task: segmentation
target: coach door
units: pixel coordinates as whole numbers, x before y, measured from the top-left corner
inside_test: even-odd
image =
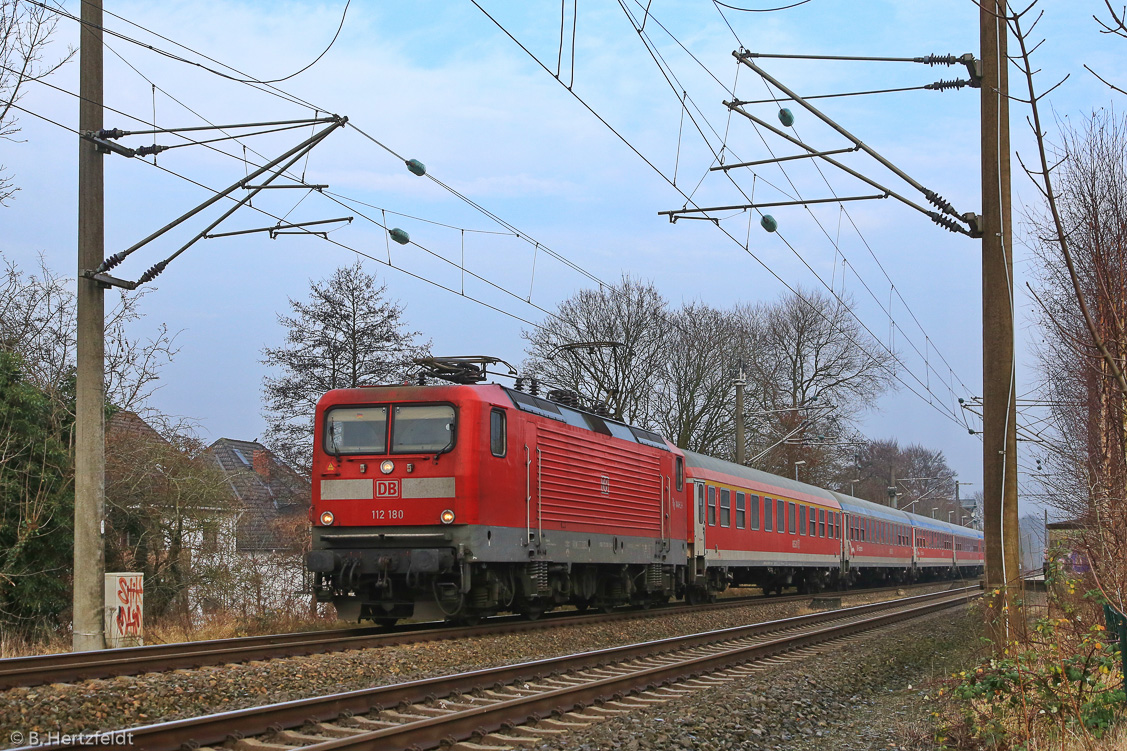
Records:
[[[839,528],[840,543],[841,549],[841,569],[843,574],[849,573],[851,544],[850,539],[850,516],[844,511],[841,512],[841,524]]]
[[[695,504],[696,510],[694,516],[694,554],[702,557],[705,553],[705,484],[698,481],[695,485]]]

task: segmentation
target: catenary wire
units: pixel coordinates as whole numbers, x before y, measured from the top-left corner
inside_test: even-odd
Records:
[[[572,90],[568,89],[571,95],[663,179],[689,202],[692,202],[688,195],[678,187],[647,157],[635,146],[612,126],[581,97]],[[739,246],[787,289],[801,299],[805,299],[773,269],[723,227],[717,227],[730,239]],[[470,0],[499,30],[507,36],[535,62],[551,76],[551,71],[522,43],[490,14],[475,0]],[[907,383],[891,368],[885,366],[893,378],[940,414],[961,426],[957,416],[944,410],[932,400],[926,398]],[[797,254],[796,250],[781,234],[775,233],[791,250]],[[926,385],[910,369],[904,367],[922,385]],[[875,336],[873,340],[883,347],[882,343]],[[860,322],[863,328],[872,333],[864,323]],[[850,340],[857,344],[856,340]]]
[[[916,315],[914,311],[906,299],[904,298],[899,289],[892,280],[884,266],[859,228],[847,208],[841,205],[841,209],[873,259],[879,267],[882,274],[892,287],[896,295],[904,306],[920,331],[925,336],[925,340],[931,339]],[[936,353],[947,367],[949,372],[959,381],[965,392],[969,393],[970,389],[957,374],[954,369],[941,351],[932,344],[932,348],[935,349]],[[820,164],[815,161],[814,165],[827,186],[836,197],[836,193],[833,189]],[[917,353],[923,357],[915,343],[899,325],[895,326],[913,346]],[[773,101],[777,104],[779,100],[775,93],[765,80],[764,85]],[[732,32],[738,44],[743,48],[744,44],[734,30]],[[864,285],[864,281],[858,273],[856,267],[850,263],[850,267],[853,268],[855,274]],[[932,371],[942,380],[942,375],[937,369],[931,368]],[[758,128],[756,130],[766,147],[767,143],[763,137]],[[895,323],[894,319],[891,315],[891,311],[885,310],[886,314],[888,314],[890,319]],[[848,264],[848,260],[843,252],[837,247],[838,252],[840,252]],[[874,299],[881,305],[880,301],[874,295]],[[785,173],[785,169],[779,164],[781,170]],[[813,217],[818,224],[821,225],[817,218]],[[954,394],[953,389],[947,388]],[[771,151],[769,145],[767,150]],[[731,92],[734,97],[734,92]],[[824,227],[822,232],[825,232]],[[872,294],[871,289],[869,294]],[[772,157],[774,155],[772,150]]]
[[[620,5],[627,14],[631,21],[633,27],[636,32],[638,32],[643,39],[644,42],[648,42],[647,49],[650,53],[651,57],[653,57],[655,61],[658,65],[666,79],[669,84],[676,94],[676,88],[675,83],[679,84],[674,75],[672,80],[669,79],[673,72],[666,73],[665,67],[668,67],[668,63],[665,63],[664,58],[652,48],[651,50],[652,40],[640,30],[636,20],[630,13],[628,9],[626,9],[621,0],[620,1]],[[840,297],[837,294],[830,286],[826,285],[825,281],[821,279],[821,277],[798,251],[789,244],[791,243],[784,241],[787,245],[795,255],[808,269],[830,292],[834,297],[838,300],[839,304],[844,304]],[[921,386],[934,398],[936,396],[928,384],[927,384],[916,375],[895,353],[889,346],[885,348],[897,363],[904,367]],[[873,337],[874,341],[880,343],[880,341],[868,326],[864,324],[856,314],[850,311],[855,319],[860,323],[865,330]],[[953,408],[950,413],[942,412],[944,414],[955,419],[958,424],[960,416]],[[810,212],[815,221],[822,230],[830,240],[831,244],[835,241],[826,233],[825,229],[813,214],[814,213]],[[747,194],[743,192],[742,188],[732,179],[733,184],[747,199]],[[797,188],[790,179],[784,169],[783,173],[791,184],[792,188],[797,192]],[[711,123],[709,123],[709,127],[713,130],[714,134],[716,133],[715,128],[712,128]],[[704,117],[702,112],[702,119],[708,122],[706,117]],[[839,247],[838,249],[835,243],[835,248],[840,252],[841,252]],[[923,399],[930,404],[931,400]],[[669,34],[668,30],[663,27],[667,34]],[[717,152],[713,149],[714,156]],[[741,245],[741,247],[745,247],[745,250],[747,250],[746,246]],[[719,80],[714,76],[713,76],[714,80]],[[705,138],[706,144],[708,143],[707,138]],[[908,338],[906,332],[905,333],[905,338]],[[660,25],[656,18],[654,20]],[[937,375],[939,375],[938,371],[935,371]],[[926,338],[926,332],[923,332]],[[770,152],[770,148],[768,145],[768,149]],[[890,315],[890,320],[893,320]],[[936,405],[932,404],[933,408]],[[661,62],[658,61],[660,57]],[[702,131],[702,138],[704,135]],[[699,60],[696,61],[700,64]],[[693,60],[696,60],[695,56]],[[698,124],[698,130],[700,129]],[[808,206],[807,208],[808,212],[809,210]],[[878,305],[880,304],[878,299]],[[923,398],[921,395],[921,399]]]
[[[887,270],[883,266],[865,237],[857,225],[852,216],[844,206],[840,206],[841,210],[843,211],[866,248],[875,261],[888,282],[893,288],[897,296],[900,300],[925,338],[925,342],[931,339],[927,332],[911,307],[901,293],[899,289],[891,279],[888,274]],[[684,51],[696,62],[699,67],[703,70],[718,84],[733,97],[735,97],[735,93],[734,89],[730,89],[695,55],[667,28],[655,17],[651,16],[653,21]],[[645,36],[646,38],[655,49],[650,53],[652,58],[656,53],[658,57],[660,57],[666,68],[670,68],[669,74],[665,74],[665,70],[662,70],[663,75],[668,79],[672,72],[671,68],[668,63],[664,61],[664,57],[660,56],[660,54],[656,52],[656,46],[650,38],[646,35],[644,33],[643,29],[639,28],[635,18],[623,7],[623,8],[631,18],[633,25],[640,35]],[[946,358],[941,351],[934,347],[934,343],[930,346],[935,349],[936,353],[947,367],[950,374],[954,376],[958,380],[964,391],[969,393],[970,390],[954,370],[950,363]],[[842,255],[843,260],[848,264],[848,259],[840,248],[839,243],[830,238],[824,227],[821,226],[821,223],[813,213],[806,207],[811,216],[819,226],[838,252]],[[902,328],[895,324],[895,319],[891,316],[891,312],[886,310],[886,313],[897,328],[912,345],[918,355],[919,353],[919,348],[915,343]],[[835,196],[836,198],[836,194],[831,186],[820,165],[815,162],[815,166],[821,176]],[[729,27],[738,44],[743,48],[743,44],[739,37],[729,23]],[[784,169],[783,172],[791,186],[797,193],[797,188],[789,178],[789,177]],[[701,116],[718,137],[719,135],[708,121],[701,111]],[[931,369],[942,382],[943,375],[937,370],[928,366]],[[864,285],[864,281],[857,271],[856,267],[850,264],[858,278]],[[774,156],[774,153],[767,144],[767,143],[760,132],[760,136],[764,141],[764,145],[767,146],[769,152]],[[768,91],[773,97],[772,101],[777,103],[778,99],[774,97],[774,93],[768,86]],[[782,193],[792,199],[794,199],[794,196],[790,196],[784,191],[772,185],[774,187]],[[722,144],[721,151],[726,148],[726,138],[722,138]],[[884,310],[883,306],[874,294],[874,301],[875,299],[880,307]],[[921,358],[925,360],[925,366],[928,359],[921,354]],[[954,391],[948,385],[948,390],[954,395]],[[763,177],[752,171],[760,180]],[[634,3],[640,7],[638,0],[634,0]],[[733,182],[737,189],[740,187]],[[623,0],[619,0],[621,6]],[[679,80],[676,84],[680,85]],[[725,18],[725,22],[727,23],[727,19]],[[868,289],[868,285],[866,284],[866,288]],[[658,68],[661,68],[660,63]],[[673,80],[676,80],[675,75]],[[872,294],[871,290],[868,291]],[[742,189],[740,192],[743,193]]]
[[[198,67],[228,80],[250,86],[255,89],[278,97],[285,101],[317,111],[329,112],[329,109],[315,105],[266,82],[260,81],[237,69],[110,11],[105,13],[130,25],[244,77],[232,76],[107,28],[103,26],[102,30],[118,38],[174,60]],[[603,287],[610,286],[605,282],[552,249],[513,227],[496,215],[474,202],[428,173],[428,177],[453,195],[500,224],[509,228],[521,239],[580,273]],[[86,23],[61,7],[52,8],[36,0],[27,0],[35,5],[59,14],[80,24]],[[395,151],[359,128],[355,123],[350,121],[348,125],[398,158],[403,159]]]

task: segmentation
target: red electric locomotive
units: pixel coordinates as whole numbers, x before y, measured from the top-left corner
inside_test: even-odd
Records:
[[[658,435],[564,403],[564,394],[551,401],[521,390],[477,383],[485,373],[471,365],[459,384],[365,387],[327,392],[317,405],[313,468],[313,549],[306,558],[318,600],[334,602],[341,618],[389,624],[405,616],[471,620],[507,609],[533,616],[566,602],[581,608],[662,602],[683,592],[686,553],[684,456]]]

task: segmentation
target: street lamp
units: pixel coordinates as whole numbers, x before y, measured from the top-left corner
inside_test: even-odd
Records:
[[[797,460],[794,462],[795,468],[795,480],[798,481],[798,466],[806,464],[806,460]]]

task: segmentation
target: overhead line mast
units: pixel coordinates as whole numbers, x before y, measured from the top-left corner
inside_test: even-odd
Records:
[[[104,326],[104,284],[83,274],[84,270],[100,267],[104,257],[104,164],[96,143],[79,138],[78,179],[78,244],[75,460],[74,561],[72,600],[72,647],[75,652],[105,649],[103,607],[105,557],[104,552]],[[103,73],[102,0],[84,0],[81,11],[79,132],[95,132],[103,129]]]

